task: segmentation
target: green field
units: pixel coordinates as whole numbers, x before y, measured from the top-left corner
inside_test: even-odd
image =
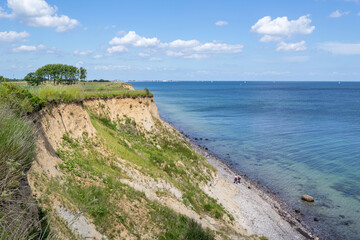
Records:
[[[120,82],[82,82],[72,85],[54,85],[49,83],[37,86],[31,86],[24,82],[12,82],[8,83],[0,83],[0,99],[4,100],[8,103],[13,103],[16,109],[26,112],[30,112],[38,110],[48,103],[53,102],[58,103],[63,102],[67,103],[81,101],[87,99],[102,98],[102,99],[118,97],[121,98],[144,97],[152,97],[153,95],[148,89],[140,90],[131,90],[131,85]]]

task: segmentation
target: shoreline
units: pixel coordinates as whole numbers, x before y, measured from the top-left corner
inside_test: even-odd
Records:
[[[161,117],[162,121],[170,126],[177,131],[180,136],[193,148],[200,154],[204,156],[209,163],[216,168],[218,174],[218,178],[224,180],[232,185],[241,193],[246,192],[247,195],[238,196],[235,200],[236,204],[241,208],[246,204],[247,210],[246,215],[252,219],[248,219],[252,224],[245,223],[245,229],[251,234],[263,235],[272,239],[322,239],[322,238],[314,235],[309,226],[289,212],[290,207],[283,202],[276,198],[276,194],[266,187],[258,184],[256,179],[250,179],[245,173],[241,173],[234,169],[223,159],[208,149],[194,142],[191,137],[187,135],[182,131],[178,129],[170,122]],[[270,231],[269,226],[265,227],[261,226],[256,226],[256,223],[264,223],[261,213],[273,222],[267,225],[279,226],[279,229],[271,229]],[[235,175],[241,175],[241,184],[234,184],[233,179]],[[262,200],[259,201],[250,201],[243,196],[251,196],[250,199],[258,197]],[[258,210],[255,213],[248,209],[249,207]],[[286,222],[288,226],[280,222],[279,218]],[[214,197],[220,197],[215,194]],[[296,233],[297,236],[292,235]]]

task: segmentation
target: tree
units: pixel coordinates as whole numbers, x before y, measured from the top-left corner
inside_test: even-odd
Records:
[[[81,67],[80,68],[80,80],[85,81],[86,77],[87,77],[87,70],[85,68]]]
[[[37,85],[46,81],[51,81],[55,84],[75,84],[79,79],[84,80],[86,79],[86,75],[87,73],[86,69],[82,68],[82,67],[78,69],[74,66],[67,65],[61,64],[47,64],[37,69],[33,75],[31,73],[28,77],[27,75],[30,85],[31,84],[37,83],[35,84]],[[32,78],[37,78],[37,80],[36,81]]]
[[[37,86],[41,83],[40,78],[38,78],[36,74],[33,71],[32,73],[28,73],[25,77],[24,80],[28,82],[28,84],[33,85],[31,86],[37,85]]]

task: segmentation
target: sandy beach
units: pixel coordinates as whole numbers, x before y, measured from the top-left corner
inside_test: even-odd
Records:
[[[238,224],[250,235],[255,234],[260,236],[262,235],[274,240],[305,239],[320,239],[314,236],[306,226],[302,224],[300,220],[290,214],[271,194],[266,192],[252,182],[245,176],[240,175],[242,178],[240,184],[233,184],[234,176],[238,174],[227,165],[224,161],[208,150],[194,143],[191,138],[182,132],[177,130],[182,137],[198,152],[204,156],[210,164],[214,166],[217,170],[218,175],[207,185],[203,187],[204,191],[217,200],[232,214]],[[171,126],[176,129],[171,123],[167,123]]]

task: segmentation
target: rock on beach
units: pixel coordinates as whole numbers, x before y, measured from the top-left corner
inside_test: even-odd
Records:
[[[314,202],[314,198],[312,196],[305,194],[304,195],[303,194],[301,198],[303,201],[310,202]]]

